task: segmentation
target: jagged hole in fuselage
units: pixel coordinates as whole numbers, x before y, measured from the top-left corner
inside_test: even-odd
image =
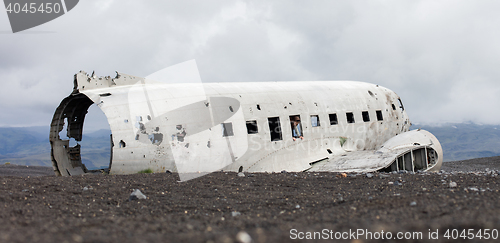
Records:
[[[89,171],[98,170],[103,170],[107,171],[110,167],[111,155],[111,144],[110,140],[111,134],[111,130],[109,124],[105,115],[97,105],[94,104],[89,107],[88,112],[85,118],[82,141],[80,142],[81,148],[81,158],[83,163]]]

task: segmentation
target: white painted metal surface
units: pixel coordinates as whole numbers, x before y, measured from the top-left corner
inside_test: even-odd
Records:
[[[127,174],[149,169],[155,172],[171,171],[180,173],[182,180],[187,180],[216,170],[262,172],[299,171],[364,171],[389,170],[398,158],[407,154],[420,160],[405,159],[408,165],[415,163],[421,168],[425,160],[425,167],[417,170],[439,170],[442,162],[442,150],[438,140],[431,134],[425,131],[409,131],[411,123],[398,96],[392,90],[376,85],[362,82],[344,81],[265,82],[253,83],[165,83],[119,73],[116,78],[88,76],[84,71],[75,75],[75,88],[72,94],[63,101],[54,115],[51,131],[52,156],[54,169],[58,175],[71,175],[89,172],[81,162],[79,148],[71,148],[64,138],[59,138],[59,134],[67,118],[69,136],[79,141],[85,113],[91,104],[96,103],[106,115],[112,132],[112,156],[108,172],[114,174]],[[300,116],[303,139],[293,139],[291,121],[296,116]],[[416,167],[405,166],[406,170],[416,171]]]

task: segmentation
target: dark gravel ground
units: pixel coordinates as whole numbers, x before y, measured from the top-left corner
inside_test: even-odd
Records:
[[[335,232],[344,232],[344,242],[360,242],[370,238],[365,232],[372,232],[372,238],[392,236],[410,236],[429,240],[429,231],[438,233],[436,242],[447,242],[476,241],[487,232],[490,236],[499,239],[500,223],[500,156],[473,160],[445,163],[441,173],[392,174],[379,173],[342,175],[338,173],[280,173],[276,174],[254,173],[241,177],[234,173],[214,173],[190,181],[179,183],[175,174],[93,175],[66,177],[52,176],[51,168],[4,165],[0,166],[0,229],[0,242],[233,242],[244,241],[249,236],[253,242],[296,242],[291,238],[308,237],[307,232],[329,233],[315,236],[336,238]],[[140,189],[148,199],[129,201],[129,196],[134,189]],[[465,237],[472,237],[469,233],[474,233],[474,239],[464,239],[459,235],[463,232]],[[354,235],[348,232],[361,232],[366,235]],[[447,230],[450,234],[449,240],[444,236]]]
[[[458,161],[452,162],[448,162],[444,163],[441,169],[444,171],[449,172],[465,171],[472,172],[491,170],[500,170],[500,157],[488,157],[486,158],[481,158],[469,160]]]
[[[0,176],[50,176],[54,175],[54,171],[52,167],[38,166],[32,166],[18,165],[9,164],[5,165],[0,165]]]

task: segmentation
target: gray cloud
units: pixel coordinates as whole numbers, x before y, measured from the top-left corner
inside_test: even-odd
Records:
[[[250,1],[108,1],[82,1],[69,13],[53,21],[25,32],[11,34],[6,13],[0,11],[0,79],[1,125],[48,125],[55,109],[61,100],[71,92],[73,75],[80,70],[113,76],[115,70],[139,76],[144,76],[170,65],[192,59],[197,60],[202,80],[208,82],[291,80],[357,80],[380,84],[394,90],[401,96],[411,118],[415,123],[428,123],[473,121],[479,123],[500,123],[500,115],[495,105],[500,103],[500,86],[496,80],[500,75],[500,46],[499,17],[496,10],[500,7],[499,1]]]

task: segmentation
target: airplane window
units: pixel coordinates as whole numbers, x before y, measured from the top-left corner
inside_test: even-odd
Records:
[[[319,117],[318,115],[311,115],[311,123],[312,127],[316,127],[320,126],[320,122]]]
[[[362,113],[363,121],[365,122],[369,122],[370,120],[368,111],[363,111]]]
[[[234,136],[232,123],[223,123],[221,124],[222,128],[223,137]]]
[[[396,110],[396,108],[394,104],[392,104],[393,111],[394,110]]]
[[[249,120],[251,121],[246,121],[247,133],[250,134],[256,134],[258,133],[258,129],[257,122],[256,120]]]
[[[332,114],[329,114],[330,124],[331,125],[337,125],[338,123],[337,117],[336,113]]]
[[[289,116],[291,126],[292,136],[294,139],[297,138],[302,138],[303,134],[303,130],[302,132],[303,127],[301,123],[300,115],[291,115],[293,116]]]
[[[348,124],[349,123],[355,123],[355,121],[354,116],[352,112],[347,112],[346,115]]]
[[[377,110],[376,112],[377,116],[377,120],[380,121],[384,120],[383,119],[382,111],[381,110]]]
[[[269,117],[268,120],[269,127],[270,131],[271,141],[277,141],[282,140],[282,134],[279,117]]]
[[[404,111],[404,107],[402,102],[401,99],[398,99],[400,106],[400,107],[402,110],[403,111]]]

